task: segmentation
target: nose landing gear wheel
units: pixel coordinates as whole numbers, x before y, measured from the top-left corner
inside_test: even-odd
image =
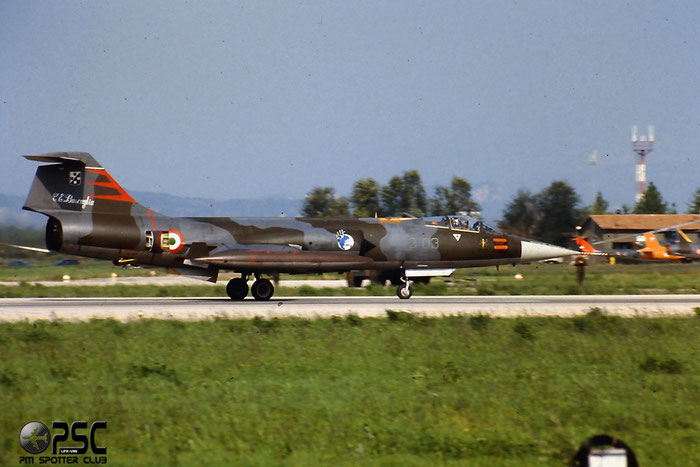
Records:
[[[401,299],[409,299],[412,295],[413,291],[411,285],[412,282],[407,278],[405,269],[402,268],[400,271],[400,280],[402,283],[397,289],[397,296]]]
[[[258,279],[253,283],[252,288],[252,294],[256,300],[265,301],[269,300],[272,296],[274,292],[274,287],[270,280],[264,279]]]
[[[409,299],[412,295],[413,291],[409,284],[407,282],[407,284],[399,286],[397,289],[397,296],[401,299]]]
[[[227,294],[232,300],[237,301],[243,300],[246,296],[248,292],[248,288],[247,281],[242,278],[234,278],[229,281],[226,287]]]

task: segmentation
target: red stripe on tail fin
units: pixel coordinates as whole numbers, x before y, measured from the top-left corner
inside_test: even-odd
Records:
[[[134,203],[136,202],[114,179],[105,169],[92,169],[86,168],[87,171],[107,178],[109,182],[87,182],[89,184],[116,190],[119,194],[109,195],[93,195],[93,198],[117,201]]]

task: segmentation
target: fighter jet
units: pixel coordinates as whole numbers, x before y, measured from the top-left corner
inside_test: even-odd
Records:
[[[605,256],[614,257],[617,261],[636,262],[640,262],[644,259],[642,255],[637,249],[627,248],[603,249],[597,249],[588,242],[586,237],[576,236],[574,239],[582,254],[594,256]]]
[[[684,253],[674,251],[671,247],[663,245],[659,242],[654,232],[643,232],[644,242],[645,247],[638,249],[597,249],[590,244],[585,237],[578,236],[574,238],[582,254],[614,257],[618,260],[634,262],[670,262],[677,261],[686,262],[691,260],[693,253],[691,249],[693,245],[687,237],[683,234],[688,242],[681,245],[683,249]]]
[[[249,218],[171,217],[153,211],[136,202],[107,171],[88,152],[58,152],[24,157],[31,160],[50,164],[39,166],[23,208],[47,215],[46,243],[49,250],[75,255],[113,260],[117,265],[125,263],[166,267],[170,271],[215,282],[221,269],[241,275],[229,281],[226,290],[231,300],[242,300],[249,294],[248,277],[256,277],[250,292],[256,300],[269,300],[274,292],[273,283],[264,277],[281,273],[309,273],[375,269],[399,273],[402,281],[397,290],[398,298],[407,299],[412,295],[410,276],[417,270],[441,268],[461,268],[511,264],[579,254],[571,250],[502,233],[469,216],[450,216],[419,218]]]
[[[638,252],[642,254],[644,260],[651,261],[687,261],[684,256],[673,254],[670,248],[661,244],[654,233],[650,232],[645,232],[643,235],[645,239],[645,247],[638,250]]]

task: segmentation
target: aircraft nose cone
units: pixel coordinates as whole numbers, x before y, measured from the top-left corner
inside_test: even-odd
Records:
[[[530,261],[554,258],[566,256],[579,255],[580,252],[549,244],[532,241],[527,241],[523,240],[521,243],[521,261]]]

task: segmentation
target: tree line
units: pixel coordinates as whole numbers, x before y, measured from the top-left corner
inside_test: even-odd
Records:
[[[470,182],[455,176],[449,186],[438,186],[431,197],[427,196],[418,172],[413,170],[391,178],[386,185],[379,185],[372,177],[355,181],[350,197],[338,196],[332,187],[316,187],[306,196],[302,212],[304,217],[372,217],[376,215],[382,217],[399,216],[452,215],[460,212],[471,213],[480,210],[479,205],[472,199]],[[599,191],[592,205],[584,206],[574,188],[565,181],[555,181],[535,195],[526,189],[520,189],[504,209],[498,227],[509,233],[564,246],[583,218],[595,214],[608,214],[609,204]],[[668,206],[654,183],[650,182],[644,194],[632,208],[624,205],[615,213],[622,214],[672,214],[677,212],[674,204]],[[687,213],[700,213],[700,189],[698,187],[687,206]]]
[[[317,187],[307,194],[302,210],[302,215],[306,217],[380,217],[409,216],[418,217],[450,213],[479,211],[479,206],[471,197],[471,185],[464,178],[454,177],[449,186],[440,186],[436,188],[432,197],[428,197],[422,183],[419,173],[414,170],[404,172],[401,176],[393,176],[386,185],[381,185],[372,178],[361,179],[355,182],[350,197],[336,195],[335,190],[331,187]]]
[[[498,226],[509,233],[537,239],[551,243],[565,245],[571,234],[582,219],[590,215],[609,214],[609,204],[603,197],[602,193],[598,192],[593,203],[588,206],[581,206],[579,197],[573,187],[562,181],[555,181],[549,187],[534,195],[523,189],[519,190],[514,198],[505,208]],[[654,183],[650,182],[645,192],[631,209],[625,205],[614,213],[619,214],[677,214],[674,203],[669,207]],[[687,213],[700,214],[700,189],[698,187],[687,206]]]

